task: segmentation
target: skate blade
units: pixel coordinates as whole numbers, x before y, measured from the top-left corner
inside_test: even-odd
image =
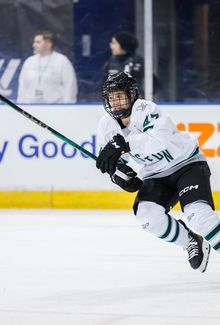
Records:
[[[211,247],[207,241],[203,240],[203,247],[202,245],[204,255],[203,258],[201,265],[199,267],[200,272],[204,273],[206,270],[208,265],[210,253]]]

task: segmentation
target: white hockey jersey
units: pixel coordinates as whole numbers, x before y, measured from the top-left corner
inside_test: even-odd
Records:
[[[153,177],[162,177],[170,175],[185,165],[197,161],[206,161],[206,159],[199,149],[197,139],[188,133],[180,131],[175,126],[170,117],[164,114],[154,102],[138,99],[133,106],[129,125],[122,129],[118,122],[112,118],[108,113],[99,121],[97,136],[98,145],[101,150],[112,138],[115,134],[121,134],[129,144],[130,148],[130,152],[122,155],[121,157],[128,162],[132,157],[140,166],[139,176],[143,179]]]

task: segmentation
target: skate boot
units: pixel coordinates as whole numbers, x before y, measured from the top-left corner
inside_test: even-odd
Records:
[[[186,250],[188,254],[188,260],[190,264],[193,269],[199,269],[201,273],[205,272],[208,264],[211,246],[209,244],[203,237],[195,233],[187,227],[183,221],[179,220],[185,227],[188,231],[189,242],[187,248],[186,246]]]

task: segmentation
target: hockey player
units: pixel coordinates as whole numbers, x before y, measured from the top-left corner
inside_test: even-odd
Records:
[[[214,210],[214,205],[210,185],[210,171],[205,157],[199,149],[196,138],[185,132],[178,131],[171,119],[152,102],[140,99],[136,81],[132,76],[125,72],[121,72],[109,76],[103,86],[103,93],[104,107],[107,113],[99,122],[98,131],[98,143],[101,149],[97,159],[96,167],[103,173],[107,172],[110,176],[112,181],[128,192],[138,191],[133,207],[135,213],[143,229],[166,241],[183,247],[187,251],[189,263],[193,269],[199,269],[202,273],[206,270],[210,252],[210,244],[216,251],[220,251],[220,221]],[[188,228],[182,220],[177,220],[169,214],[170,210],[179,200],[181,207],[188,220]],[[140,166],[140,178],[137,177],[137,173],[128,165],[129,159],[134,159]],[[128,177],[128,181],[118,175],[116,169]]]

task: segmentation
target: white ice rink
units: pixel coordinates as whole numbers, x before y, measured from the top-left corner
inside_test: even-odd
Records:
[[[197,271],[192,270],[188,264],[186,253],[179,247],[159,240],[146,233],[140,228],[131,212],[87,211],[21,211],[0,210],[0,325],[7,325],[150,325],[220,325],[220,256],[216,252],[212,252],[207,272],[203,274]]]

